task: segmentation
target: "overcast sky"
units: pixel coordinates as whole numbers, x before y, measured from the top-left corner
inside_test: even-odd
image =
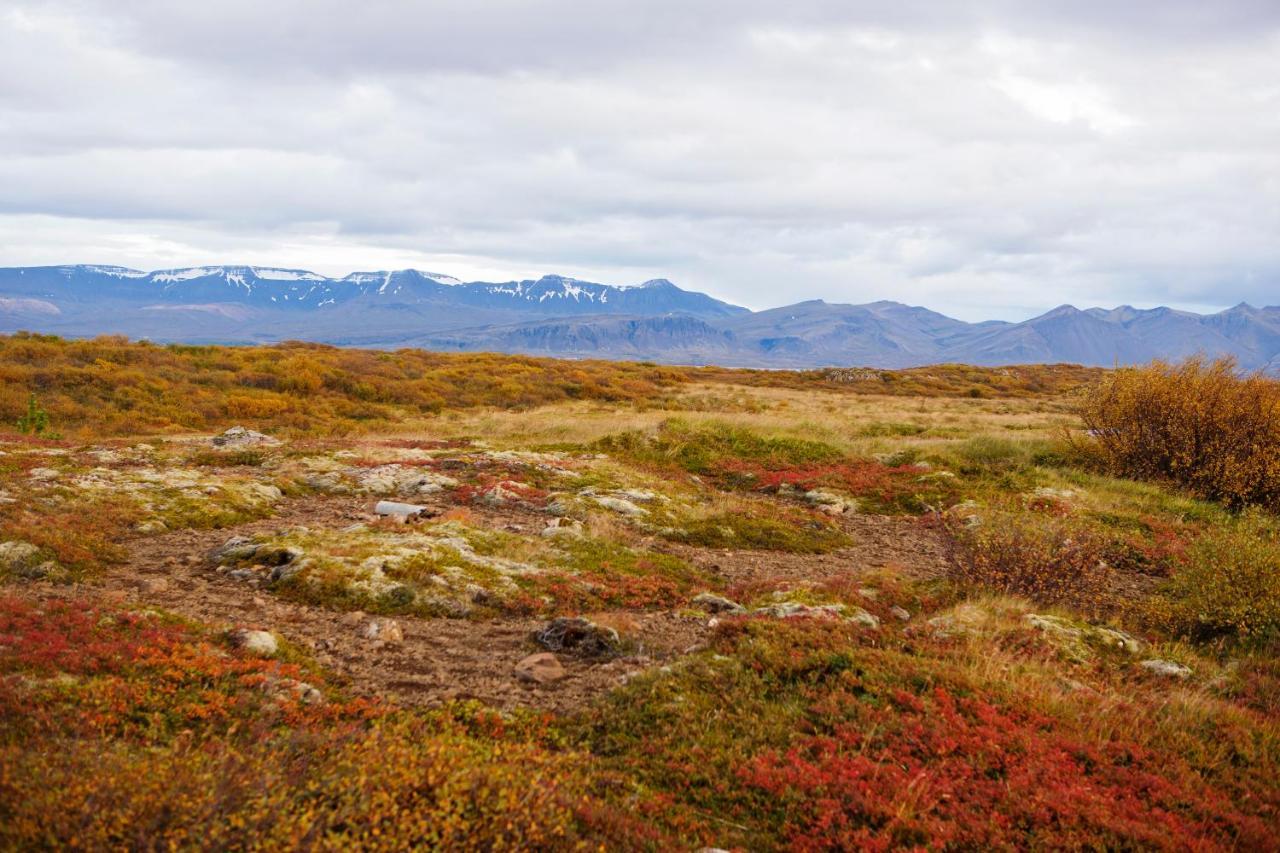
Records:
[[[1021,319],[1060,303],[1220,308],[1241,301],[1280,305],[1280,2],[1274,0],[1102,0],[951,2],[652,0],[361,2],[270,0],[74,0],[0,3],[0,265],[88,262],[154,268],[226,262],[301,267],[329,274],[406,266],[490,281],[558,272],[614,284],[660,277],[758,309],[815,297],[844,303],[896,298],[969,319]]]

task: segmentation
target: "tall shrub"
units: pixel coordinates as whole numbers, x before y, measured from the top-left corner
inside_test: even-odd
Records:
[[[1141,367],[1120,369],[1107,374],[1085,392],[1078,409],[1088,431],[1084,446],[1112,474],[1137,479],[1173,481],[1203,498],[1218,500],[1235,509],[1253,504],[1280,511],[1280,382],[1261,375],[1242,375],[1233,359],[1195,357],[1176,364],[1160,361]]]

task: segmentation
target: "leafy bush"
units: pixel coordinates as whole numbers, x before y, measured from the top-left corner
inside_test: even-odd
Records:
[[[1225,358],[1210,362],[1198,357],[1176,364],[1157,361],[1145,367],[1120,369],[1103,377],[1087,391],[1078,407],[1089,437],[1079,443],[1110,473],[1131,478],[1174,481],[1205,499],[1219,500],[1234,508],[1256,504],[1280,510],[1280,383],[1259,375],[1241,376],[1233,360]]]
[[[973,527],[954,525],[952,530],[954,545],[954,574],[961,581],[998,592],[1023,596],[1048,604],[1067,603],[1088,612],[1097,612],[1109,603],[1109,543],[1075,520],[1039,514],[1009,512],[992,514]]]
[[[35,393],[30,393],[25,411],[16,422],[19,434],[55,439],[59,437],[50,431],[50,419],[48,414],[39,403]]]
[[[1231,638],[1245,642],[1258,643],[1280,639],[1280,533],[1273,522],[1254,512],[1247,514],[1234,525],[1212,528],[1192,545],[1182,567],[1176,571],[1153,606],[1155,612],[1174,630],[1196,639]]]

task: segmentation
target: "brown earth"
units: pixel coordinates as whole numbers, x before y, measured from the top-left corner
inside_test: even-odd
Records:
[[[336,528],[371,519],[372,499],[355,496],[328,496],[287,500],[275,516],[226,529],[177,531],[131,541],[128,560],[90,582],[97,595],[137,607],[156,607],[220,628],[269,629],[288,642],[307,650],[354,693],[389,697],[406,704],[433,705],[456,699],[475,699],[503,710],[523,705],[563,712],[653,666],[664,665],[704,641],[710,629],[709,618],[672,612],[618,611],[583,615],[618,629],[632,651],[630,656],[604,661],[559,654],[567,676],[540,686],[517,679],[512,669],[525,657],[541,650],[531,637],[546,621],[532,618],[467,619],[395,617],[404,635],[401,643],[370,640],[361,635],[370,618],[341,611],[286,601],[216,572],[205,555],[232,536],[267,533],[291,527]],[[814,581],[891,566],[914,576],[934,576],[946,570],[945,548],[940,536],[916,520],[878,516],[849,516],[842,523],[854,540],[853,546],[828,555],[800,555],[761,551],[713,550],[652,541],[645,544],[675,553],[731,584],[762,579]],[[536,529],[546,518],[516,508],[476,510],[476,521],[498,529]],[[75,594],[73,590],[39,584],[42,594],[52,596]]]

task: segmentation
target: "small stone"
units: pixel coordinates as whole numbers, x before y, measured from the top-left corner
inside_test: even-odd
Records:
[[[617,496],[636,503],[646,503],[658,500],[661,496],[651,490],[635,489],[629,490],[621,490],[615,493]]]
[[[1140,662],[1140,666],[1158,676],[1172,678],[1185,679],[1192,675],[1192,670],[1187,666],[1166,660],[1158,659],[1148,659]]]
[[[233,645],[237,648],[250,654],[263,657],[272,657],[278,652],[278,644],[274,635],[268,631],[244,629],[239,629],[231,633],[230,638]]]
[[[725,613],[733,615],[746,613],[746,608],[730,599],[709,592],[705,592],[695,596],[691,603],[710,613],[718,614]]]
[[[610,496],[595,496],[593,499],[598,505],[624,515],[633,517],[645,515],[648,512],[627,499]]]
[[[36,566],[40,550],[36,545],[26,542],[17,540],[0,543],[0,570],[9,571],[22,576],[31,576],[30,573]]]
[[[513,503],[518,503],[523,500],[519,489],[523,484],[508,481],[504,481],[496,484],[483,493],[478,501],[490,507],[501,507]]]
[[[823,512],[832,515],[838,515],[857,511],[857,501],[853,498],[846,498],[840,495],[822,490],[811,490],[803,494],[803,499]]]
[[[374,640],[389,644],[398,644],[403,642],[403,633],[400,625],[396,620],[384,618],[375,618],[366,625],[361,633],[365,639]]]
[[[877,628],[881,625],[878,617],[860,608],[853,608],[847,617],[848,621],[856,623],[869,628]]]
[[[825,619],[837,619],[846,615],[847,608],[841,604],[829,604],[812,606],[797,602],[789,601],[784,601],[755,609],[754,614],[784,619],[807,617]],[[876,619],[870,614],[865,614],[869,617]],[[866,612],[859,610],[860,614]]]
[[[210,559],[216,563],[226,563],[244,561],[254,558],[261,546],[255,543],[247,537],[241,536],[233,536],[222,545],[210,552]]]
[[[911,614],[902,607],[896,605],[890,608],[890,614],[901,621],[906,622],[911,619]]]
[[[269,484],[255,483],[250,487],[253,493],[267,502],[274,503],[282,500],[284,496],[282,491],[279,487]]]
[[[582,617],[560,617],[553,620],[535,634],[534,638],[540,644],[552,651],[561,651],[570,650],[586,656],[606,656],[616,654],[620,648],[620,639],[616,630],[605,626],[600,626]]]
[[[558,517],[551,519],[541,533],[543,537],[551,538],[564,536],[577,538],[583,536],[583,525],[579,522],[562,517]]]
[[[375,506],[374,513],[380,516],[390,516],[405,520],[418,518],[429,513],[429,508],[425,506],[393,501],[379,501]]]
[[[517,663],[514,668],[514,673],[519,680],[537,684],[545,684],[554,682],[564,678],[567,674],[563,666],[555,655],[549,652],[543,652],[528,656]]]
[[[211,443],[214,447],[222,449],[235,449],[264,446],[280,446],[280,441],[262,433],[247,429],[242,426],[236,426],[228,429],[222,434],[211,439]]]

